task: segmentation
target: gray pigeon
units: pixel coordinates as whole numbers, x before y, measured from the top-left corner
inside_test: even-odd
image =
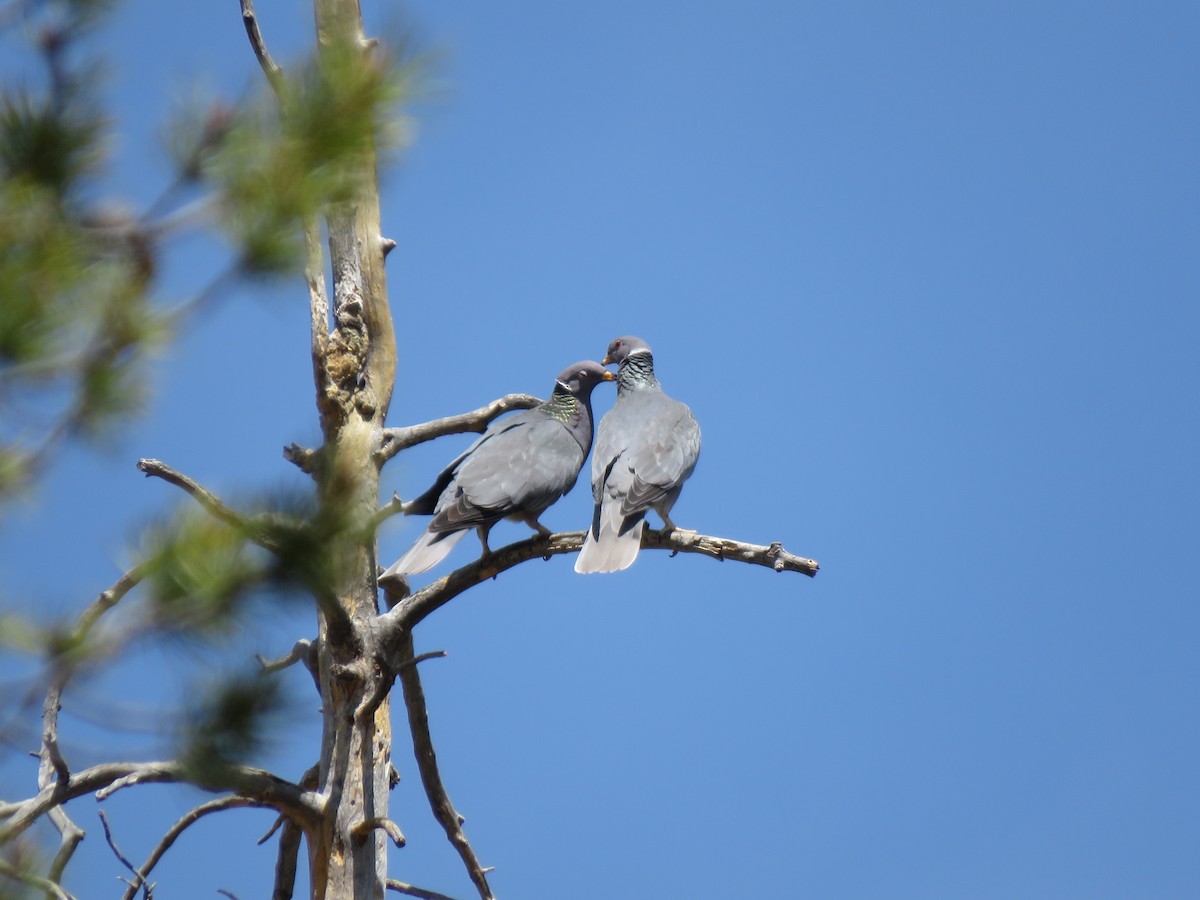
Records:
[[[660,515],[668,531],[676,528],[669,515],[685,480],[692,474],[698,459],[701,438],[698,424],[687,406],[665,394],[655,376],[651,349],[638,337],[621,337],[610,343],[604,364],[618,363],[618,396],[614,407],[600,420],[592,462],[592,481],[595,504],[592,524],[574,567],[580,573],[617,571],[629,567],[638,556],[646,512],[653,508]]]
[[[403,513],[435,516],[423,536],[380,577],[424,572],[441,561],[468,530],[476,528],[486,557],[490,552],[486,538],[493,524],[505,518],[523,521],[545,536],[551,533],[537,518],[573,486],[592,443],[593,431],[590,394],[601,381],[613,381],[616,377],[594,361],[583,361],[568,368],[559,375],[552,396],[537,407],[494,421],[478,440],[444,470],[429,490],[403,506]]]

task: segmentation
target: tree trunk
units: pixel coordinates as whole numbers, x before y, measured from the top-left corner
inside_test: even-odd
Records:
[[[335,546],[336,581],[321,616],[318,660],[324,722],[318,784],[327,801],[320,830],[308,836],[312,897],[321,900],[383,898],[387,873],[386,830],[390,784],[391,725],[388,699],[370,652],[369,624],[377,613],[376,550],[371,521],[378,507],[380,465],[375,452],[390,400],[395,371],[395,342],[386,293],[375,156],[371,150],[359,160],[362,189],[353,201],[327,213],[333,296],[333,329],[326,342],[314,339],[314,369],[325,444],[317,471],[320,504],[318,516]],[[366,55],[358,0],[315,0],[319,52],[324,56],[334,47],[354,47]]]

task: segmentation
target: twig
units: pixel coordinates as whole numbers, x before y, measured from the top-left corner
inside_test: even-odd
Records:
[[[285,816],[279,815],[274,820],[266,833],[256,841],[256,845],[260,846],[265,843],[278,832],[281,827],[287,820]]]
[[[240,5],[245,29],[254,53],[270,84],[277,95],[281,95],[284,86],[283,81],[284,77],[281,67],[276,63],[267,49],[259,27],[252,0],[241,0]]]
[[[143,881],[139,878],[138,871],[117,846],[112,834],[106,813],[101,809],[98,814],[102,823],[106,841],[116,857],[135,877],[133,885],[133,892],[136,893],[137,888]],[[149,900],[150,894],[148,886],[144,895]],[[126,895],[132,898],[132,893]]]
[[[447,656],[447,651],[443,650],[437,651],[430,651],[406,660],[401,664],[400,669],[411,666],[415,666],[420,663],[435,658],[443,658]]]
[[[578,551],[584,542],[585,532],[563,532],[544,537],[536,536],[496,550],[488,556],[460,568],[398,602],[395,607],[380,617],[379,624],[385,643],[390,643],[447,602],[466,590],[524,562]],[[789,554],[778,542],[765,546],[677,530],[666,533],[647,529],[643,532],[641,548],[700,554],[719,560],[731,560],[763,566],[778,572],[787,571],[813,576],[820,570],[817,561]]]
[[[447,895],[434,891],[422,888],[394,879],[387,879],[386,884],[386,889],[422,899],[423,900],[455,900]]]
[[[401,663],[398,674],[401,683],[418,769],[432,812],[445,831],[448,839],[459,854],[482,900],[494,900],[486,875],[462,829],[463,818],[453,806],[441,778],[430,733],[425,697],[416,665]],[[400,657],[404,662],[415,661],[413,642],[410,630],[406,631],[399,642]]]
[[[383,431],[380,445],[375,454],[377,462],[382,464],[404,449],[443,436],[468,432],[483,432],[491,421],[503,414],[513,410],[533,408],[541,403],[542,399],[526,394],[513,393],[504,396],[478,409],[465,413],[411,426],[388,428]]]

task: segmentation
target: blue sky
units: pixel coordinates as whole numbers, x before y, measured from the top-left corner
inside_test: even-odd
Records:
[[[508,391],[546,392],[564,364],[601,355],[612,336],[637,333],[652,343],[664,385],[692,406],[705,432],[701,462],[674,515],[682,527],[786,548],[823,563],[817,579],[652,552],[622,575],[577,577],[567,558],[527,564],[461,597],[423,625],[416,646],[450,653],[423,668],[442,773],[499,897],[1170,898],[1200,893],[1199,615],[1196,582],[1200,255],[1200,13],[1191,3],[777,3],[409,4],[403,12],[432,58],[430,97],[419,106],[416,143],[384,176],[384,228],[399,244],[387,263],[401,357],[390,421],[400,425],[469,409]],[[278,450],[316,437],[307,352],[306,292],[299,284],[234,291],[155,365],[152,407],[100,453],[68,453],[39,494],[0,525],[0,598],[48,614],[82,607],[132,560],[140,528],[180,498],[134,471],[138,456],[158,456],[233,501],[266,488],[306,486]],[[168,177],[160,121],[176,99],[200,89],[235,97],[260,79],[233,2],[177,5],[126,2],[104,41],[117,120],[111,192],[144,206]],[[160,738],[96,729],[84,716],[141,723],[182,689],[168,673],[222,666],[213,650],[144,646],[122,670],[81,688],[64,721],[67,756],[76,766],[132,749],[159,755]],[[190,830],[156,872],[166,896],[264,896],[275,850],[253,845],[271,817],[237,810]],[[393,876],[465,898],[472,888],[427,810],[399,716],[392,814],[410,839],[390,860]],[[118,793],[106,806],[124,850],[138,861],[194,796],[176,787]],[[318,719],[306,674],[287,672],[288,723],[263,761],[293,779],[315,760]],[[99,895],[119,873],[88,800],[71,808],[89,834],[69,871],[81,896]],[[301,1],[259,3],[271,50],[284,62],[308,47],[311,16]],[[384,485],[412,497],[468,440],[463,437],[416,449],[389,464]],[[306,609],[286,608],[228,652],[279,654],[316,628]],[[180,245],[162,291],[178,298],[213,275],[220,255],[198,240]],[[590,511],[582,485],[544,516],[556,531],[583,528]],[[422,522],[392,520],[380,538],[388,561],[416,537]],[[9,753],[0,774],[6,796],[32,785],[32,766]],[[125,692],[119,711],[99,700],[109,685]],[[521,526],[502,525],[492,544],[525,536]],[[401,15],[366,4],[376,26]]]

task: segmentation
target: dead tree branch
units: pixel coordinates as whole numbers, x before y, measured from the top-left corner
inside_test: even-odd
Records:
[[[137,784],[160,783],[186,783],[209,791],[229,791],[290,816],[309,828],[320,814],[323,802],[320,797],[267,771],[246,766],[232,765],[218,768],[214,773],[198,778],[182,764],[176,761],[103,763],[73,774],[66,783],[52,782],[33,797],[22,801],[0,805],[0,820],[8,820],[0,833],[0,844],[22,833],[50,810],[78,797],[94,794],[98,800],[103,800],[117,791]]]
[[[47,693],[43,708],[43,731],[37,784],[40,791],[52,786],[51,776],[52,772],[57,783],[67,784],[70,778],[69,769],[58,745],[58,714],[61,709],[61,690],[68,676],[66,672],[62,672],[53,679]],[[86,832],[76,825],[61,806],[55,806],[48,811],[49,818],[60,834],[60,846],[50,867],[48,875],[50,882],[59,883],[67,865]]]
[[[252,522],[223,504],[217,497],[190,478],[175,470],[160,460],[148,458],[142,458],[137,461],[137,468],[148,477],[158,477],[182,489],[194,498],[207,511],[215,518],[237,529],[249,534],[257,531]],[[276,548],[264,547],[270,550]]]
[[[269,660],[260,655],[255,656],[264,674],[269,674],[284,670],[298,662],[302,662],[314,678],[318,677],[317,666],[317,651],[315,642],[305,639],[301,639],[296,641],[289,653],[279,659]]]
[[[157,459],[141,458],[136,467],[148,477],[158,477],[181,488],[190,495],[215,518],[242,533],[250,541],[286,561],[283,547],[266,529],[253,519],[241,515],[228,507],[209,491],[190,478]],[[353,640],[354,628],[349,617],[335,596],[315,591],[314,596],[328,620],[331,633],[343,640]]]
[[[241,11],[246,32],[255,56],[272,88],[278,96],[283,90],[283,72],[280,66],[274,61],[265,44],[253,6],[253,0],[240,0]]]
[[[398,602],[394,608],[380,617],[381,634],[386,644],[412,628],[435,610],[466,590],[524,562],[578,551],[582,546],[586,532],[563,532],[544,537],[537,536],[500,548],[488,556],[460,568]],[[647,529],[643,533],[641,548],[705,555],[721,561],[732,560],[766,567],[778,572],[796,572],[813,577],[819,569],[817,561],[790,554],[778,542],[765,546],[678,530],[664,533]]]
[[[426,703],[417,665],[411,663],[416,660],[411,632],[405,632],[399,643],[401,662],[398,674],[402,687],[418,769],[432,812],[461,858],[482,900],[493,900],[493,895],[487,881],[486,871],[480,864],[462,828],[464,820],[454,807],[442,782],[430,733]]]
[[[297,873],[298,861],[302,833],[300,828],[290,819],[283,821],[283,829],[280,836],[276,865],[272,900],[289,900],[293,897]]]
[[[174,823],[155,847],[140,868],[136,869],[129,866],[135,877],[122,896],[122,900],[133,900],[139,888],[145,884],[150,873],[165,854],[185,830],[201,818],[209,814],[233,808],[270,808],[268,804],[248,798],[236,796],[227,796],[211,800],[196,807],[187,813]]]
[[[116,857],[134,876],[133,893],[136,893],[137,887],[141,882],[138,878],[138,872],[131,862],[122,852],[117,845],[113,836],[107,815],[102,809],[97,811],[102,824],[106,842]],[[150,891],[146,890],[146,898],[150,897]]]
[[[387,428],[383,430],[381,443],[375,455],[378,463],[382,464],[403,450],[415,445],[443,436],[471,432],[482,433],[492,420],[509,411],[532,408],[544,401],[529,394],[513,393],[504,396],[478,409],[465,413],[411,426]]]
[[[295,820],[281,815],[282,828],[277,856],[272,900],[291,900],[294,891],[301,839],[303,832]],[[311,767],[302,775],[298,783],[301,788],[308,791],[317,790],[319,777],[319,764]],[[265,842],[271,836],[269,832],[259,843]]]

